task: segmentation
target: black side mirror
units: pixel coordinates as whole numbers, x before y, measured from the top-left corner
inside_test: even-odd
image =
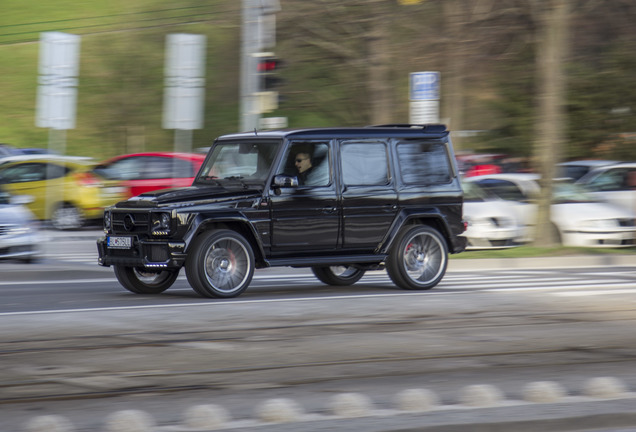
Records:
[[[296,176],[282,175],[276,175],[274,178],[273,182],[273,186],[278,188],[285,187],[298,187],[299,183],[298,184],[298,179]]]

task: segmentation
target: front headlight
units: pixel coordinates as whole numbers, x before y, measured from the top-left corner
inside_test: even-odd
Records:
[[[169,213],[164,212],[160,213],[152,213],[152,219],[151,231],[153,235],[169,235],[171,232],[171,217]]]
[[[109,211],[104,211],[103,222],[103,228],[105,233],[110,232],[112,225],[112,221],[111,212]]]

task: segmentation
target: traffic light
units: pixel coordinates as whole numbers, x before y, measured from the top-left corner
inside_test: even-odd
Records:
[[[282,85],[283,79],[278,74],[283,65],[282,61],[272,53],[263,53],[258,58],[257,72],[260,79],[260,85],[261,91],[270,91],[275,89]]]

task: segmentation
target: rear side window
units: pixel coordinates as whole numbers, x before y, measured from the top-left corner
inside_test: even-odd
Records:
[[[348,186],[364,186],[385,185],[389,183],[388,159],[387,154],[387,146],[381,142],[357,142],[349,141],[341,144],[341,154],[343,183]]]
[[[398,144],[397,149],[399,163],[402,180],[405,184],[422,184],[427,185],[444,184],[451,183],[452,173],[448,155],[445,144],[438,142],[405,142]]]
[[[183,178],[194,177],[194,170],[192,165],[189,161],[177,158],[159,157],[148,157],[145,162],[143,170],[143,174],[142,178],[146,179],[173,178]]]

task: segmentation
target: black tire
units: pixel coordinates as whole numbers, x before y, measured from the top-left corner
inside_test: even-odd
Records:
[[[121,285],[127,290],[136,294],[159,294],[171,287],[178,276],[178,271],[149,271],[142,267],[133,267],[114,265],[114,271],[116,276]]]
[[[65,203],[67,204],[61,204],[55,207],[51,216],[51,224],[55,229],[62,230],[69,230],[81,228],[85,222],[82,212],[76,207],[71,204]]]
[[[322,282],[328,285],[339,286],[346,286],[354,284],[365,274],[366,271],[352,266],[341,265],[343,266],[317,267],[312,267],[311,269],[315,276]]]
[[[215,298],[227,298],[236,297],[246,290],[252,279],[255,267],[255,259],[251,245],[243,236],[232,230],[216,230],[202,233],[195,241],[188,253],[186,264],[186,274],[188,281],[194,290],[201,296]]]
[[[439,283],[446,271],[448,260],[448,249],[445,240],[437,230],[427,225],[407,226],[401,230],[390,250],[386,264],[389,276],[398,287],[409,290],[423,290],[430,289]]]

